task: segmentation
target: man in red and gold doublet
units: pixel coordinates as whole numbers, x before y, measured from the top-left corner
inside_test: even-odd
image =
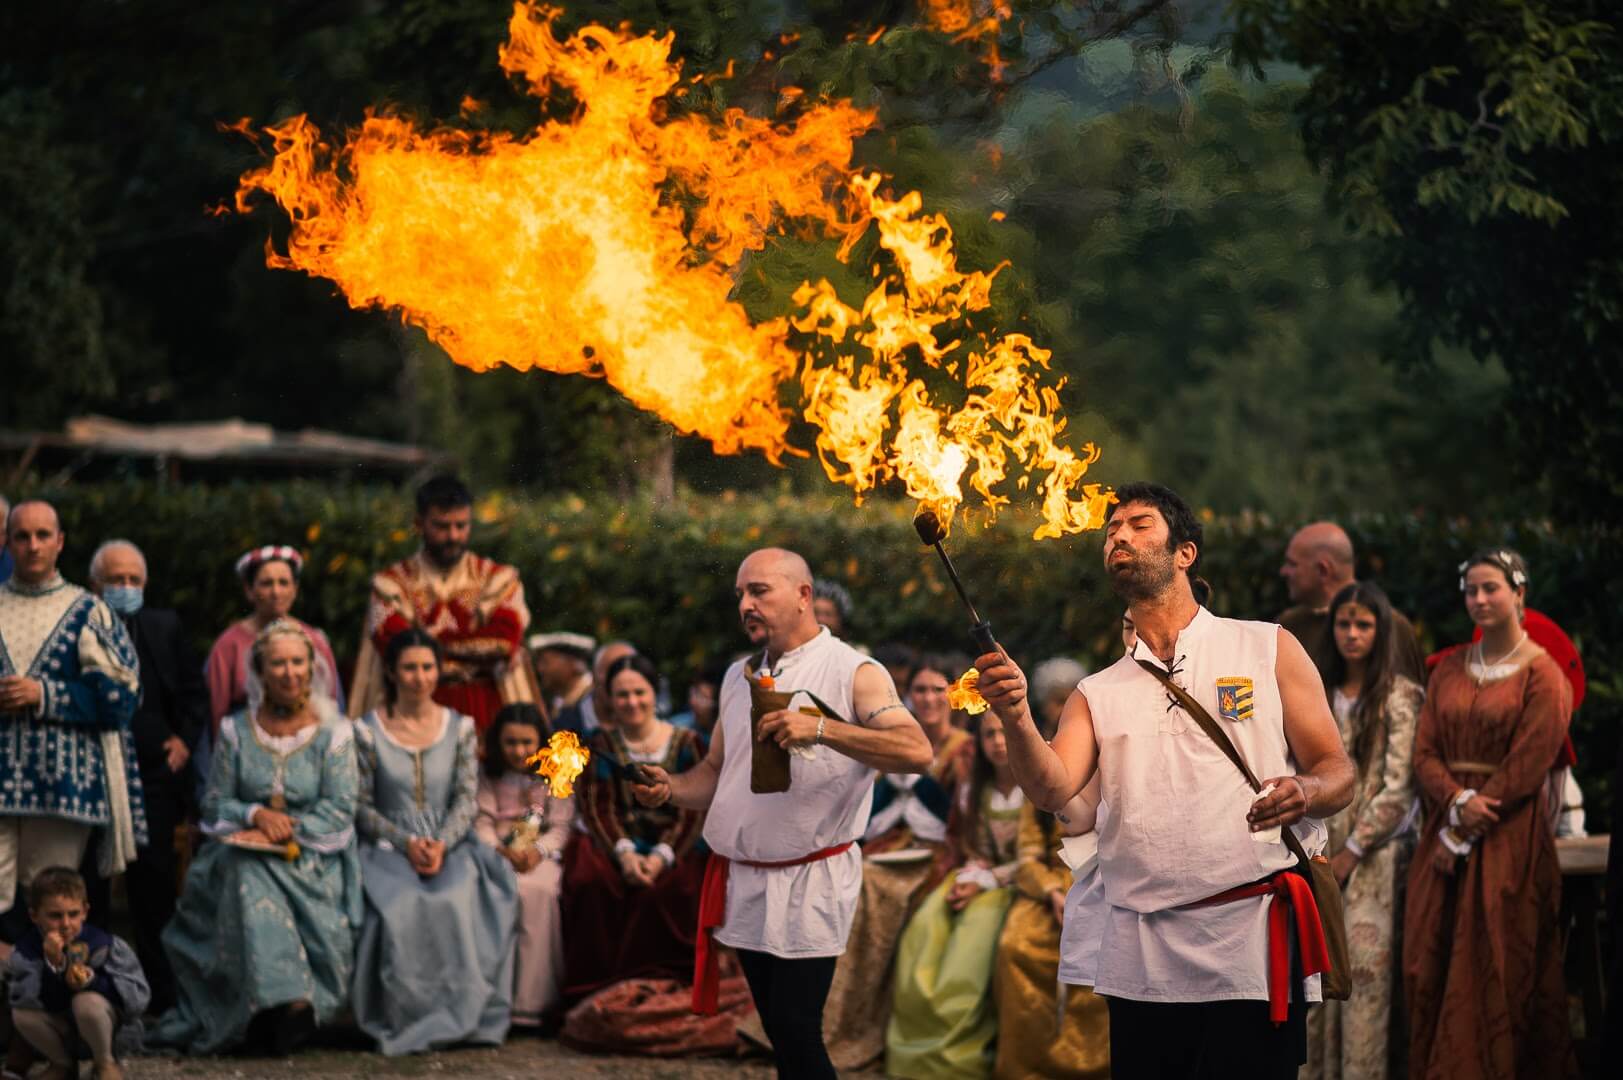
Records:
[[[530,619],[517,569],[466,550],[471,520],[471,493],[455,478],[443,477],[428,481],[419,491],[416,525],[424,544],[417,553],[373,576],[367,625],[358,660],[349,713],[357,717],[385,704],[383,660],[392,637],[413,625],[425,629],[443,646],[444,660],[435,700],[472,717],[482,732],[503,704],[538,700],[528,656],[521,644]]]

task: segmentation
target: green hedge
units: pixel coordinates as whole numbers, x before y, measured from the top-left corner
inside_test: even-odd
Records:
[[[967,622],[932,553],[920,546],[909,523],[911,506],[875,500],[856,508],[847,498],[685,493],[672,504],[567,496],[539,499],[496,492],[476,507],[475,547],[522,569],[534,630],[569,629],[633,639],[679,684],[700,660],[740,649],[731,588],[736,564],[753,547],[778,543],[803,552],[818,573],[844,581],[856,599],[855,638],[871,643],[897,639],[963,647]],[[409,495],[395,490],[297,484],[165,487],[130,483],[44,490],[61,511],[70,542],[63,568],[80,581],[96,542],[119,535],[140,543],[150,559],[152,602],[180,609],[202,647],[245,607],[230,565],[249,546],[278,541],[301,546],[309,559],[297,613],[328,631],[343,666],[352,660],[363,620],[370,572],[414,550]],[[1560,621],[1582,649],[1591,689],[1573,729],[1593,824],[1604,828],[1610,801],[1606,787],[1623,718],[1623,581],[1615,570],[1623,533],[1612,529],[1568,530],[1541,523],[1481,522],[1416,516],[1362,516],[1345,521],[1359,549],[1361,576],[1377,578],[1414,621],[1427,650],[1465,639],[1471,630],[1457,588],[1456,564],[1479,545],[1509,544],[1524,552],[1532,568],[1531,604]],[[1096,667],[1116,654],[1119,610],[1100,573],[1099,534],[1034,543],[1031,521],[1010,513],[992,529],[960,528],[948,542],[973,598],[1015,656],[1027,660],[1068,652]],[[1271,617],[1286,605],[1277,567],[1294,523],[1240,515],[1208,520],[1203,572],[1215,587],[1213,610],[1238,617]]]

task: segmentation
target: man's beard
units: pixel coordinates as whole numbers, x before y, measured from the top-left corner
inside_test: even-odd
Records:
[[[437,565],[444,568],[449,568],[459,561],[466,550],[466,545],[459,542],[449,541],[438,545],[425,545],[425,550],[431,560]]]
[[[1163,593],[1172,583],[1175,573],[1171,552],[1161,550],[1147,554],[1133,551],[1131,559],[1127,563],[1107,568],[1112,590],[1118,597],[1130,604],[1152,599]]]

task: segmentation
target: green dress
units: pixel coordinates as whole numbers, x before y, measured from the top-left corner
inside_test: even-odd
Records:
[[[933,1080],[946,1077],[979,1078],[991,1075],[998,1025],[990,992],[1000,933],[1012,899],[1009,884],[1017,868],[1017,839],[1023,796],[1017,787],[1004,799],[988,783],[978,794],[979,811],[972,834],[959,841],[969,861],[931,892],[907,925],[897,953],[893,1009],[886,1038],[886,1073],[891,1076]],[[973,874],[986,888],[960,912],[953,912],[946,898],[959,877]]]
[[[222,720],[201,815],[204,833],[217,838],[248,827],[253,808],[280,805],[294,820],[299,853],[295,859],[240,849],[215,840],[205,844],[190,866],[176,913],[161,937],[174,969],[179,1000],[150,1033],[148,1041],[198,1054],[219,1053],[241,1044],[255,1013],[302,1000],[310,1002],[318,1023],[330,1021],[346,1005],[362,902],[354,835],[358,779],[352,727],[330,703],[320,699],[321,722],[284,738],[270,737],[243,711]]]

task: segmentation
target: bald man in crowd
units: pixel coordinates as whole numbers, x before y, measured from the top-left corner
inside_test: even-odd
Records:
[[[886,668],[839,639],[816,621],[813,578],[803,557],[773,547],[754,552],[740,565],[735,582],[738,612],[754,653],[728,668],[719,695],[719,716],[705,760],[677,776],[646,766],[648,785],[633,787],[639,802],[709,811],[703,835],[712,852],[700,900],[694,1007],[700,1013],[716,1012],[716,943],[734,947],[773,1048],[779,1077],[836,1077],[822,1038],[823,1012],[839,955],[844,952],[861,889],[862,857],[856,843],[867,825],[876,773],[923,773],[933,762],[930,741],[899,698]],[[755,781],[754,742],[774,742],[788,754],[788,790]],[[761,703],[766,710],[752,724],[752,698],[764,693],[780,695]]]
[[[25,890],[37,873],[50,866],[78,866],[94,831],[104,832],[97,860],[110,874],[124,871],[147,834],[129,728],[140,698],[137,652],[121,619],[104,600],[64,580],[57,567],[67,539],[54,506],[33,498],[14,505],[7,520],[7,543],[15,564],[12,578],[0,586],[0,913],[12,912],[19,888]]]
[[[1280,570],[1293,605],[1277,617],[1279,624],[1292,633],[1317,662],[1323,649],[1334,646],[1328,632],[1330,604],[1337,593],[1355,582],[1355,551],[1349,535],[1338,525],[1327,520],[1309,524],[1294,534],[1287,547]],[[1424,656],[1411,622],[1394,607],[1392,635],[1396,670],[1424,686],[1427,680]]]

